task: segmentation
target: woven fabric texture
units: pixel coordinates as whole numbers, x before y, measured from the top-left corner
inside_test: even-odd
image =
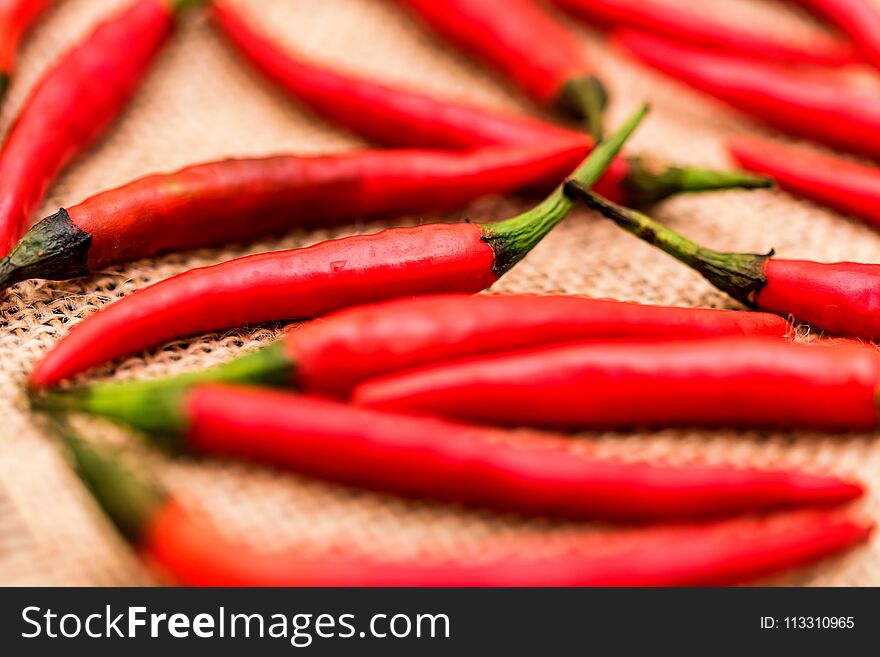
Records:
[[[33,363],[73,325],[118,298],[187,269],[251,253],[307,245],[333,236],[376,231],[382,223],[311,232],[293,231],[284,237],[251,245],[170,255],[109,269],[88,279],[68,283],[26,282],[0,296],[0,585],[139,585],[159,582],[104,518],[28,410],[22,384]],[[429,553],[452,559],[481,558],[501,535],[531,537],[537,550],[564,549],[568,535],[584,530],[584,525],[504,516],[365,492],[271,469],[229,462],[166,458],[142,446],[132,435],[103,422],[82,420],[79,426],[97,439],[122,444],[133,462],[159,475],[175,493],[208,511],[233,534],[268,549],[297,542],[317,551],[352,545],[388,560]],[[124,115],[103,140],[71,166],[51,190],[40,216],[147,173],[230,156],[345,151],[362,142],[298,105],[253,74],[221,42],[199,11],[183,23]],[[281,41],[295,44],[319,60],[435,95],[538,114],[538,110],[496,75],[429,35],[388,0],[240,0],[236,2]],[[677,305],[737,307],[696,274],[589,213],[578,210],[493,289],[499,292],[559,292]],[[656,215],[698,241],[723,249],[765,251],[773,245],[781,255],[826,260],[880,261],[880,234],[867,226],[781,192],[755,190],[678,198],[659,206]],[[874,488],[860,508],[880,521],[880,445],[874,436],[678,430],[631,434],[584,434],[608,454],[682,463],[694,458],[745,465],[798,467],[857,477]],[[721,139],[737,133],[769,134],[757,124],[690,90],[622,58],[598,34],[578,27],[611,89],[610,125],[616,125],[647,98],[654,111],[633,139],[629,149],[686,164],[728,166]],[[57,56],[125,0],[62,0],[24,45],[16,79],[2,107],[0,129],[5,133],[32,85]],[[282,325],[245,328],[178,341],[107,367],[94,377],[146,378],[214,365],[274,338]],[[710,3],[667,0],[754,28],[805,39],[819,27],[806,15],[774,0],[714,0]],[[846,556],[772,580],[785,585],[880,585],[880,539]],[[523,200],[487,199],[459,213],[480,221],[502,218],[526,207]],[[610,540],[621,529],[595,526],[597,541]],[[861,85],[877,84],[870,75],[851,73]],[[410,217],[397,223],[416,223],[437,217]]]

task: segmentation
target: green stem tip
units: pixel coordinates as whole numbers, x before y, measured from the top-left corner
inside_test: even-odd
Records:
[[[169,451],[181,451],[179,436],[184,432],[186,425],[183,403],[188,381],[174,380],[166,381],[129,382],[113,384],[103,384],[83,388],[42,393],[31,398],[31,406],[36,410],[52,413],[82,412],[121,423],[138,430],[150,437],[150,442]]]
[[[95,499],[122,533],[131,541],[137,542],[146,530],[151,520],[167,501],[169,495],[156,482],[135,474],[123,464],[114,449],[87,441],[77,435],[60,415],[45,416],[53,431],[66,450],[79,477],[88,488]]]
[[[584,121],[589,134],[598,142],[603,139],[603,125],[604,111],[608,103],[608,93],[603,83],[597,77],[588,75],[575,78],[566,81],[561,90],[557,103],[560,108],[568,114],[580,120]]]
[[[228,363],[202,371],[157,380],[99,384],[75,389],[36,393],[30,400],[34,408],[48,411],[83,412],[124,424],[148,435],[153,443],[169,451],[180,451],[185,447],[181,438],[187,430],[188,422],[185,406],[185,394],[196,385],[208,383],[229,383],[291,387],[294,383],[294,364],[288,356],[284,339],[261,349],[244,355]]]
[[[495,274],[500,277],[527,255],[573,208],[575,201],[565,194],[561,185],[536,207],[516,217],[498,223],[485,225],[483,240],[491,246],[495,253]],[[621,149],[649,111],[649,106],[645,104],[625,121],[619,129],[606,140],[596,146],[587,158],[572,175],[587,190],[600,179],[617,156]]]
[[[758,294],[767,282],[765,271],[766,262],[774,254],[732,253],[719,252],[702,247],[647,216],[638,212],[618,205],[596,194],[576,180],[569,180],[564,184],[565,193],[571,197],[583,201],[586,205],[644,241],[658,248],[697,271],[718,288],[746,305],[753,306]]]
[[[772,178],[743,171],[724,171],[692,167],[684,167],[670,166],[662,162],[643,157],[629,157],[627,161],[628,167],[627,174],[622,183],[630,202],[639,207],[649,206],[676,194],[715,191],[731,189],[758,189],[775,187],[775,182]]]

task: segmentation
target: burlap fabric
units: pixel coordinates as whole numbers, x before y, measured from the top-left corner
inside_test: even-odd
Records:
[[[0,297],[0,584],[135,585],[159,582],[117,535],[71,473],[55,446],[31,419],[21,385],[33,362],[73,324],[126,294],[187,269],[250,253],[305,245],[334,236],[379,229],[374,225],[290,235],[248,246],[168,256],[108,270],[87,280],[68,283],[28,282]],[[361,143],[293,102],[248,71],[218,40],[202,17],[194,16],[178,31],[129,109],[106,138],[78,161],[52,189],[40,216],[141,175],[228,156],[341,151]],[[479,557],[501,536],[530,536],[537,550],[563,549],[568,535],[584,526],[503,516],[368,493],[270,469],[220,461],[170,460],[138,444],[132,436],[103,422],[82,421],[81,428],[96,438],[124,444],[133,461],[156,473],[179,495],[209,511],[234,534],[268,549],[296,542],[320,551],[351,544],[386,559],[430,553],[453,559]],[[442,96],[531,112],[536,109],[492,74],[437,41],[385,0],[241,0],[240,4],[280,40],[293,43],[323,61]],[[733,307],[733,303],[690,271],[592,215],[578,211],[495,288],[504,292],[563,292],[669,304]],[[782,193],[760,191],[675,199],[657,210],[662,219],[696,239],[721,248],[763,251],[774,245],[785,256],[830,260],[880,261],[880,235],[873,229]],[[655,433],[586,435],[608,453],[682,462],[695,457],[741,464],[796,466],[861,478],[875,489],[860,507],[880,520],[880,446],[870,434],[840,437],[809,433],[663,431]],[[634,137],[630,149],[693,164],[726,166],[721,138],[733,134],[762,132],[758,126],[693,92],[623,60],[604,46],[598,34],[583,31],[586,46],[595,52],[614,95],[611,120],[615,125],[644,99],[652,99],[655,112]],[[23,52],[17,79],[1,111],[4,132],[40,73],[99,18],[127,0],[63,0],[29,40]],[[274,337],[280,325],[236,330],[175,342],[106,369],[101,376],[150,377],[216,364]],[[674,0],[758,30],[785,32],[806,39],[815,27],[806,16],[771,0],[714,0],[709,4]],[[869,547],[779,579],[776,583],[819,585],[880,585],[880,540]],[[524,208],[524,201],[498,199],[466,209],[473,219],[496,220]],[[596,526],[597,537],[612,536],[616,530]]]

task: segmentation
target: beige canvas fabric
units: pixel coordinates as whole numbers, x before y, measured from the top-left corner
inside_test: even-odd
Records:
[[[253,245],[166,256],[106,270],[86,280],[67,283],[27,282],[0,297],[0,584],[135,585],[159,582],[108,524],[28,412],[21,383],[35,360],[74,324],[122,296],[184,270],[249,253],[306,245],[333,236],[376,230],[379,224],[291,234]],[[348,150],[362,142],[294,103],[250,72],[217,38],[198,11],[181,28],[121,120],[52,187],[40,216],[143,174],[221,157]],[[529,536],[538,550],[564,549],[568,535],[586,526],[503,516],[370,493],[260,467],[218,461],[170,460],[140,445],[132,435],[101,422],[83,420],[79,426],[93,437],[124,445],[133,462],[158,474],[178,495],[210,512],[229,532],[270,550],[297,541],[319,551],[350,544],[387,559],[434,553],[446,558],[480,558],[499,536]],[[496,76],[429,35],[386,0],[239,0],[239,4],[274,35],[329,63],[437,95],[534,113],[538,110]],[[494,288],[500,292],[562,292],[668,304],[735,307],[700,277],[592,215],[579,210]],[[773,245],[784,256],[828,260],[880,261],[880,232],[781,192],[759,191],[681,198],[665,203],[656,213],[673,227],[709,245],[725,249],[766,250]],[[832,436],[810,433],[663,431],[654,433],[585,435],[608,453],[682,462],[699,456],[714,462],[801,467],[858,477],[873,487],[860,509],[880,520],[880,444],[873,435]],[[724,136],[766,132],[751,121],[685,88],[624,60],[605,45],[599,34],[580,29],[612,90],[611,124],[616,124],[646,98],[653,102],[654,112],[632,141],[630,151],[656,154],[683,163],[725,167]],[[0,129],[5,132],[32,84],[61,51],[82,37],[94,22],[127,0],[62,0],[25,45],[14,85],[1,110]],[[176,342],[129,359],[96,375],[138,378],[185,371],[221,362],[273,338],[281,326],[240,329]],[[709,4],[672,0],[759,30],[784,32],[806,40],[816,25],[806,16],[772,0],[715,0]],[[774,583],[816,585],[880,585],[880,540],[847,556],[774,579]],[[524,208],[523,201],[488,199],[465,211],[470,218],[492,221]],[[595,526],[598,536],[613,536],[617,529]],[[865,85],[876,84],[869,76],[853,75]]]

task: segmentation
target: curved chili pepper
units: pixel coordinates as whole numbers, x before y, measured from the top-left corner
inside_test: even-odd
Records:
[[[583,451],[575,452],[564,438],[538,434],[513,434],[434,419],[385,413],[316,397],[233,386],[199,385],[190,388],[154,390],[142,387],[139,394],[123,387],[56,393],[35,401],[45,408],[83,411],[117,420],[151,434],[161,445],[202,455],[252,459],[337,482],[405,495],[479,506],[515,513],[616,521],[656,521],[769,510],[794,506],[836,505],[862,496],[862,486],[834,478],[799,473],[714,466],[674,467],[604,459]]]
[[[574,202],[559,187],[537,207],[509,220],[487,224],[434,224],[385,230],[379,233],[326,241],[307,248],[259,254],[184,273],[151,286],[104,309],[78,325],[37,365],[30,379],[31,387],[44,388],[93,366],[176,337],[250,323],[315,316],[343,307],[398,297],[446,292],[477,292],[490,286],[529,252],[572,209]],[[647,112],[647,105],[630,117],[616,134],[595,148],[574,175],[589,188],[604,172]]]
[[[638,237],[662,250],[700,273],[715,286],[746,305],[784,316],[792,316],[799,321],[834,334],[880,341],[880,302],[876,294],[880,280],[880,265],[848,262],[830,263],[775,258],[773,250],[767,254],[731,253],[718,252],[700,246],[641,213],[613,204],[572,182],[566,184],[566,191]]]
[[[18,48],[22,39],[40,16],[53,4],[54,0],[0,0],[0,99],[4,95],[9,83],[16,62]]]
[[[82,43],[71,50],[38,83],[12,127],[0,153],[0,257],[6,256],[22,234],[49,186],[60,170],[105,131],[127,102],[172,30],[177,9],[193,0],[137,0],[124,11],[100,24]]]
[[[464,149],[493,145],[510,145],[537,141],[541,143],[567,138],[590,147],[593,142],[588,136],[531,118],[440,100],[317,65],[273,41],[251,25],[228,2],[214,2],[213,9],[214,23],[220,31],[255,67],[289,94],[306,103],[324,117],[328,117],[366,138],[390,145]],[[603,195],[628,205],[639,206],[653,204],[677,193],[707,191],[737,187],[750,188],[771,186],[773,182],[763,177],[746,176],[742,173],[670,166],[653,158],[628,156],[616,159],[607,173],[595,186]]]
[[[506,539],[502,545],[509,555],[477,564],[432,562],[424,558],[384,562],[351,552],[335,557],[307,557],[293,549],[269,558],[224,538],[224,534],[179,506],[168,505],[155,516],[142,541],[144,552],[165,567],[183,583],[194,586],[332,586],[455,587],[686,586],[735,585],[820,560],[867,542],[875,526],[868,521],[840,512],[802,512],[783,514],[764,520],[734,520],[707,525],[657,529],[620,535],[611,545],[593,534],[586,534],[566,553],[549,557],[529,556],[533,543]]]
[[[858,216],[880,228],[880,169],[803,148],[789,146],[763,139],[739,137],[728,142],[727,147],[734,159],[744,168],[771,176],[784,189],[844,212]]]
[[[740,57],[791,64],[805,64],[823,66],[843,66],[860,61],[859,53],[846,42],[819,32],[812,34],[808,45],[800,45],[781,39],[774,35],[763,35],[731,25],[702,13],[693,12],[685,5],[653,0],[552,0],[557,6],[588,22],[610,28],[629,28],[641,30],[679,42],[714,50],[730,51]]]
[[[381,151],[364,150],[344,154],[308,157],[282,156],[261,159],[231,160],[191,166],[175,173],[151,175],[93,197],[73,207],[63,209],[34,226],[5,259],[0,259],[0,288],[28,278],[66,279],[85,275],[111,263],[149,256],[161,252],[250,240],[299,225],[321,225],[363,219],[461,208],[482,195],[501,194],[524,188],[553,188],[588,154],[588,146],[569,140],[494,147],[465,152],[423,150]]]
[[[78,474],[119,530],[142,552],[145,558],[181,584],[196,586],[683,586],[738,584],[809,563],[864,543],[872,533],[873,523],[840,511],[798,511],[762,518],[737,519],[706,525],[680,525],[624,532],[612,537],[590,533],[572,537],[572,549],[553,556],[532,556],[535,543],[525,539],[502,539],[494,545],[500,556],[475,563],[460,561],[449,563],[429,556],[380,560],[355,550],[336,550],[332,556],[294,549],[267,554],[235,541],[204,517],[191,512],[153,481],[133,474],[110,448],[94,445],[68,434],[63,439]]]
[[[162,389],[177,390],[205,381],[294,387],[303,391],[346,398],[356,385],[371,378],[428,365],[437,362],[575,340],[644,337],[702,338],[729,335],[765,336],[783,339],[795,332],[792,326],[780,317],[767,313],[657,306],[557,295],[464,295],[450,294],[381,302],[339,311],[287,332],[281,340],[219,366],[196,373],[145,382],[113,383],[88,387],[88,395],[117,400],[162,393]]]
[[[498,69],[530,96],[543,105],[557,108],[585,121],[593,138],[600,139],[602,134],[602,114],[608,102],[607,91],[587,56],[584,44],[571,32],[558,23],[532,0],[447,0],[439,3],[433,0],[399,0],[432,28],[464,50],[482,58]]]
[[[441,361],[573,340],[623,338],[644,336],[698,338],[726,335],[755,335],[782,338],[793,335],[793,326],[775,315],[710,309],[655,306],[609,300],[557,295],[479,295],[475,296],[445,295],[411,300],[397,300],[344,310],[285,334],[283,351],[293,380],[302,389],[323,394],[347,396],[355,385],[368,379]]]
[[[742,337],[692,341],[656,340],[579,343],[538,348],[435,365],[364,383],[355,389],[351,398],[357,403],[389,411],[424,412],[451,417],[510,425],[561,428],[616,429],[638,427],[698,426],[875,431],[878,425],[877,393],[880,380],[880,355],[870,348],[848,345],[818,346]]]
[[[866,0],[792,0],[795,2],[832,21],[836,27],[849,36],[859,48],[865,58],[876,66],[880,66],[880,11],[874,3]]]
[[[504,145],[551,139],[568,138],[591,144],[587,135],[526,116],[496,110],[490,111],[475,106],[445,101],[315,64],[285,45],[281,46],[250,23],[226,0],[216,0],[210,9],[213,23],[224,37],[261,72],[281,88],[327,117],[366,138],[388,145],[464,149],[490,145]]]
[[[873,157],[880,157],[880,95],[861,92],[846,81],[738,58],[734,55],[683,46],[650,35],[628,30],[617,33],[616,40],[627,52],[642,62],[767,123],[781,130]]]

